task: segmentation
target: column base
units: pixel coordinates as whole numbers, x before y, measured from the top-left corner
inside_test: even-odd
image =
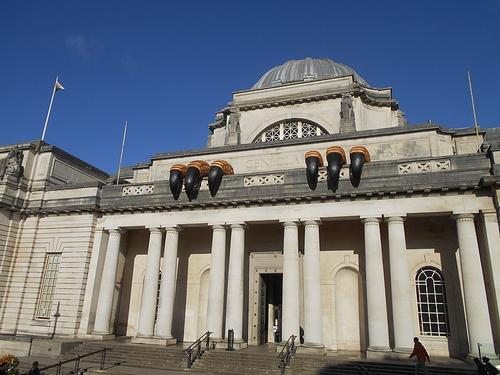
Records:
[[[412,353],[413,349],[414,348],[399,347],[395,347],[393,351],[398,354],[408,354]]]
[[[108,334],[94,333],[91,335],[93,339],[97,340],[108,341],[115,340],[116,338],[117,337],[113,334]]]
[[[325,346],[321,344],[309,343],[305,342],[304,344],[298,346],[296,352],[302,354],[313,354],[322,355],[326,354],[326,350]]]
[[[239,350],[244,349],[248,347],[248,343],[244,341],[240,340],[235,340],[233,344],[233,350]],[[226,340],[215,341],[215,349],[218,350],[227,350],[228,348],[228,341]]]
[[[366,353],[366,358],[371,359],[385,359],[398,358],[399,355],[394,353],[391,349],[390,347],[376,346],[371,346],[367,348]]]
[[[131,339],[131,343],[138,344],[146,344],[162,346],[176,345],[177,343],[177,339],[172,337],[172,338],[149,337],[134,337]]]

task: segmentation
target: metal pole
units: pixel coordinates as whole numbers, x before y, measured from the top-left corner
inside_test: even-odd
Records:
[[[44,140],[48,123],[51,112],[51,110],[55,94],[57,88],[58,76],[56,76],[56,79],[54,84],[53,87],[51,98],[47,114],[43,131],[41,138],[42,142]]]
[[[119,183],[121,167],[123,155],[125,141],[127,129],[128,121],[125,121],[124,131],[123,133],[121,149],[119,163],[118,169],[117,178],[116,184],[118,185]]]
[[[476,133],[477,148],[479,151],[480,145],[479,129],[478,125],[474,99],[470,72],[468,69],[467,71],[469,88],[470,92],[471,101],[473,114],[474,122],[475,133]]]

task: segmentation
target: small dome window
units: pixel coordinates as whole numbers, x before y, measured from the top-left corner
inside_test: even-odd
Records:
[[[273,124],[260,133],[254,140],[253,143],[267,142],[291,139],[314,137],[327,134],[327,131],[319,125],[309,121],[296,119],[298,120],[288,120]]]

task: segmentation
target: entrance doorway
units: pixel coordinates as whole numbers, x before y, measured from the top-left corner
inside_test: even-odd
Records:
[[[283,277],[282,273],[260,273],[259,285],[260,289],[259,295],[260,299],[259,304],[260,309],[259,314],[259,325],[260,329],[259,336],[259,343],[260,345],[268,343],[281,342],[282,320],[282,291]]]

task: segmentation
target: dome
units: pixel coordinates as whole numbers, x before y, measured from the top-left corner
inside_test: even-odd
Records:
[[[257,83],[251,89],[258,89],[279,86],[291,83],[324,79],[341,77],[346,76],[353,75],[355,81],[364,86],[370,86],[356,71],[346,65],[335,62],[328,58],[318,59],[308,58],[300,60],[291,60],[286,62],[271,69],[261,77]]]

